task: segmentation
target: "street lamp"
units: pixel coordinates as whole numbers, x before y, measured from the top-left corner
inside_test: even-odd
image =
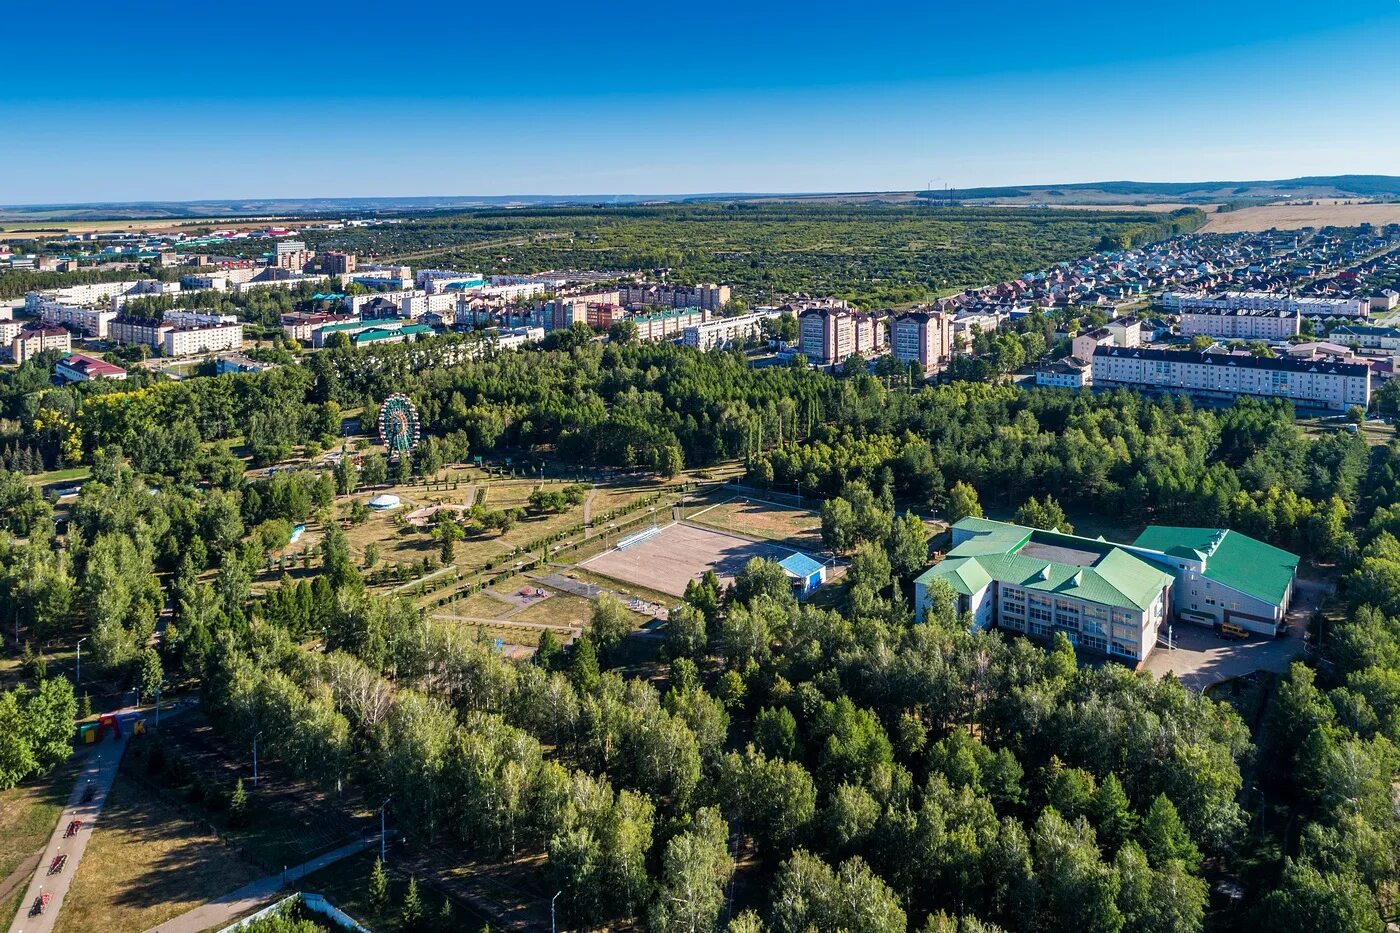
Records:
[[[263,734],[262,730],[255,735],[253,742],[253,757],[254,779],[254,786],[257,787],[259,782],[259,775],[257,751],[258,740]]]
[[[386,851],[385,818],[385,809],[387,805],[392,799],[392,794],[381,804],[379,811],[381,818],[381,835],[380,833],[381,848],[380,859],[381,863],[385,863]]]
[[[76,679],[75,693],[81,694],[81,645],[89,636],[85,636],[77,640],[77,655],[76,672],[75,681]]]
[[[555,933],[556,928],[555,925],[555,902],[562,892],[562,889],[551,898],[551,933]]]

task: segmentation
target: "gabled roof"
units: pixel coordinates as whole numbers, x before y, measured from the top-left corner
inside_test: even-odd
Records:
[[[804,580],[821,570],[823,565],[814,559],[799,552],[795,552],[778,563],[780,567],[797,577]]]
[[[1245,594],[1276,605],[1283,602],[1300,561],[1298,556],[1234,531],[1205,528],[1149,526],[1135,542],[1135,546],[1205,561],[1204,577]]]

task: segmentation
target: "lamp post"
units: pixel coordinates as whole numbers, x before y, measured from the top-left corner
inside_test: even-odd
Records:
[[[562,889],[551,898],[551,933],[555,933],[556,929],[555,922],[555,902],[562,892]]]
[[[254,783],[255,789],[259,783],[259,775],[257,751],[258,741],[263,732],[261,731],[255,735],[253,742],[253,757]]]
[[[84,636],[78,640],[76,648],[77,650],[76,673],[75,678],[76,682],[75,689],[75,693],[81,694],[81,644],[90,636]]]
[[[381,831],[380,838],[381,846],[380,859],[381,863],[385,863],[386,851],[385,814],[385,809],[387,805],[392,799],[392,794],[381,805],[379,811],[381,818]]]

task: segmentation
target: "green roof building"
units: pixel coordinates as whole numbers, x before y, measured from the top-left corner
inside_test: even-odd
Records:
[[[978,518],[965,518],[952,527],[953,546],[944,559],[919,576],[915,586],[916,616],[922,616],[929,604],[928,586],[940,579],[956,594],[959,612],[971,615],[973,629],[996,626],[1046,638],[1060,630],[1081,648],[1139,662],[1154,649],[1161,626],[1173,617],[1210,625],[1226,621],[1272,635],[1287,608],[1298,557],[1234,532],[1209,529],[1151,527],[1131,546]]]

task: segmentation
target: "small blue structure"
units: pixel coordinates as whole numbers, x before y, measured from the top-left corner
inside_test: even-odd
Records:
[[[792,579],[794,586],[799,589],[800,595],[804,595],[821,586],[825,579],[825,566],[812,558],[799,552],[795,552],[778,563]]]

